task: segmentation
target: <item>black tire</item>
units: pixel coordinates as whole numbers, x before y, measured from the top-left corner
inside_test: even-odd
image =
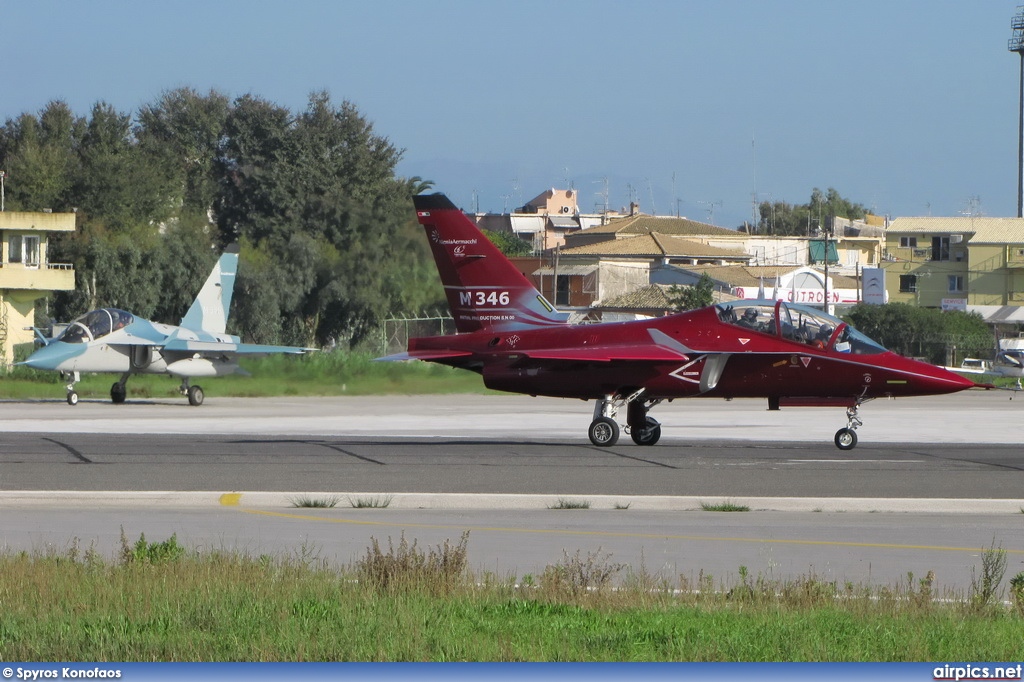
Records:
[[[201,406],[204,400],[204,393],[200,386],[196,385],[188,387],[187,394],[189,404],[193,406]]]
[[[600,417],[592,422],[588,431],[588,435],[591,441],[595,446],[602,447],[609,447],[615,445],[619,437],[619,428],[617,423],[613,420],[607,417]]]
[[[640,429],[632,428],[630,434],[632,439],[635,444],[643,446],[653,446],[660,440],[661,434],[661,425],[654,419],[648,418],[647,426]]]
[[[858,439],[856,432],[852,429],[848,428],[842,428],[836,432],[834,440],[836,446],[841,450],[847,451],[852,449],[857,445]]]
[[[122,386],[116,382],[112,385],[110,395],[113,404],[121,404],[125,402],[127,393],[126,387]]]
[[[69,405],[73,406],[78,404],[79,397],[76,391],[71,391],[67,393],[66,401]]]

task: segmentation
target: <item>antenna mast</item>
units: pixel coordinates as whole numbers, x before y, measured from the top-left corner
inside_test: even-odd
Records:
[[[752,133],[752,174],[753,178],[752,195],[752,203],[751,230],[756,232],[758,223],[757,210],[756,169],[756,154],[755,139]]]

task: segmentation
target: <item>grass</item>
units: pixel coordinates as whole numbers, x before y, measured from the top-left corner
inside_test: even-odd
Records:
[[[229,397],[312,396],[443,393],[482,393],[486,391],[478,374],[432,363],[412,362],[375,362],[371,354],[336,351],[311,353],[301,356],[271,356],[242,360],[240,366],[252,376],[235,375],[197,380],[208,396]],[[0,399],[64,399],[66,391],[58,373],[41,371],[23,367],[13,367],[0,382]],[[164,398],[181,398],[179,391],[180,380],[166,375],[133,375],[128,381],[129,399]],[[118,378],[113,374],[85,374],[75,388],[82,399],[109,399],[111,384]]]
[[[349,503],[350,507],[358,509],[369,508],[388,508],[393,500],[393,496],[386,495],[384,496],[377,496],[366,498],[359,497],[354,499],[350,498]]]
[[[292,507],[299,508],[334,508],[340,500],[337,496],[331,496],[324,498],[318,498],[303,496],[298,497],[290,500]]]
[[[701,509],[705,511],[724,512],[745,512],[750,511],[750,507],[746,505],[735,504],[729,501],[718,503],[701,503]]]
[[[467,561],[468,535],[425,550],[403,536],[385,544],[374,539],[363,555],[347,566],[333,567],[306,550],[291,557],[252,556],[236,553],[186,551],[176,540],[128,542],[122,535],[122,552],[110,561],[76,545],[58,554],[0,553],[0,656],[3,660],[132,661],[829,661],[1020,660],[1023,610],[939,590],[933,575],[888,586],[840,585],[808,575],[787,581],[752,575],[741,566],[738,580],[723,582],[701,572],[696,578],[652,575],[613,562],[607,553],[565,553],[538,578],[474,574]],[[1024,585],[1024,573],[1010,582]]]
[[[571,499],[559,498],[555,504],[549,506],[548,509],[559,510],[571,510],[590,509],[590,502],[586,500],[573,500]]]

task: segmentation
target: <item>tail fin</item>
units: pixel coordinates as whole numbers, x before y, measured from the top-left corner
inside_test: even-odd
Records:
[[[226,248],[187,312],[180,322],[180,326],[194,330],[199,330],[215,333],[225,333],[234,284],[238,260],[238,244],[232,244]]]
[[[413,196],[419,222],[425,227],[431,248],[458,332],[463,333],[483,330],[506,331],[565,324],[568,314],[558,312],[505,256],[480,231],[465,214],[443,194]]]

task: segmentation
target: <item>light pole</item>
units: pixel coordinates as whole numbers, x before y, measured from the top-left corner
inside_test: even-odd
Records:
[[[1024,217],[1024,6],[1018,6],[1018,13],[1011,19],[1012,36],[1007,43],[1009,51],[1018,53],[1021,58],[1019,96],[1018,147],[1018,195],[1017,218]]]

